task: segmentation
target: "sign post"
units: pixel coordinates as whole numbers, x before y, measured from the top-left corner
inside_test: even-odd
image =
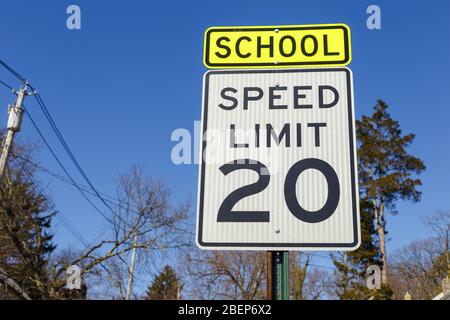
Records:
[[[199,177],[196,240],[199,247],[205,250],[264,250],[270,252],[268,267],[272,276],[267,285],[273,299],[289,299],[288,263],[290,250],[356,250],[360,243],[359,208],[353,98],[353,83],[351,70],[342,66],[351,61],[350,30],[344,24],[324,25],[264,27],[224,27],[208,29],[205,34],[204,64],[209,68],[221,68],[225,70],[212,70],[205,73],[203,85],[202,135]],[[291,67],[303,67],[312,65],[328,67],[309,69]]]
[[[272,292],[271,294],[272,300],[289,300],[289,251],[276,251],[271,253],[271,261],[272,267],[271,278],[272,284],[271,286]]]

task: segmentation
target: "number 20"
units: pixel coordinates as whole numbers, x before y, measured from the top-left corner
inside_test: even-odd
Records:
[[[334,212],[338,206],[340,195],[340,187],[337,175],[333,168],[326,162],[322,160],[314,158],[308,158],[296,162],[289,170],[286,176],[284,186],[284,196],[286,204],[291,213],[299,220],[309,223],[316,223],[321,222],[329,218]],[[270,179],[270,175],[267,167],[263,164],[257,161],[248,159],[240,159],[225,164],[218,169],[225,175],[237,170],[252,170],[258,173],[259,177],[257,181],[253,183],[239,188],[230,193],[224,200],[221,205],[218,213],[217,222],[270,222],[270,211],[233,211],[232,209],[237,202],[244,198],[258,193],[262,191],[269,185]],[[304,209],[299,203],[296,193],[296,185],[299,175],[307,169],[315,169],[321,172],[326,179],[328,186],[328,192],[327,201],[321,209],[312,212]]]

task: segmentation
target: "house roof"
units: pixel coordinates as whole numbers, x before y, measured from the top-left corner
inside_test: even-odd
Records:
[[[450,291],[445,292],[447,293],[442,292],[432,299],[433,300],[450,300]]]

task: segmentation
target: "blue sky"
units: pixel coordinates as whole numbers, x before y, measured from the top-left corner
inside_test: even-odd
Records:
[[[201,109],[202,75],[206,70],[202,63],[203,32],[209,26],[308,24],[344,22],[351,27],[353,59],[349,66],[354,74],[356,115],[369,114],[377,99],[381,98],[390,104],[393,117],[399,120],[405,133],[414,132],[417,136],[410,151],[424,160],[428,169],[421,175],[423,198],[420,203],[399,203],[399,215],[388,219],[389,251],[428,235],[419,219],[436,209],[450,208],[448,191],[450,150],[447,145],[450,140],[450,130],[447,125],[450,118],[450,36],[449,3],[445,1],[267,1],[91,1],[29,1],[4,1],[0,6],[0,57],[29,79],[42,95],[68,143],[81,164],[99,190],[114,195],[114,179],[135,164],[144,164],[154,176],[166,179],[177,199],[192,198],[195,209],[197,182],[197,165],[177,166],[171,163],[170,153],[174,144],[169,138],[176,127],[193,130],[194,122],[200,119]],[[102,220],[74,189],[43,174],[40,180],[49,190],[58,208],[89,241],[105,228]],[[27,101],[26,105],[71,172],[75,172],[33,101]],[[81,7],[82,29],[73,31],[66,29],[66,7],[74,3]],[[382,15],[382,30],[366,29],[366,8],[371,4],[380,5]],[[56,241],[62,246],[78,246],[77,241],[60,226],[56,226]],[[62,172],[43,146],[36,156],[43,166],[57,172]],[[0,123],[6,123],[6,107],[14,98],[3,88],[0,92]],[[25,118],[20,141],[39,141],[35,131]],[[0,79],[16,85],[14,80],[5,70],[0,70]]]

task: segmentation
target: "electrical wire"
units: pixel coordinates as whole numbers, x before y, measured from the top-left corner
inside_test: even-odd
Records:
[[[36,92],[34,96],[46,118],[50,124],[58,139],[63,146],[67,153],[86,182],[100,200],[111,212],[111,213],[115,214],[114,210],[113,210],[101,195],[95,187],[84,171],[75,157],[73,153],[67,144],[61,133],[53,119],[40,94]],[[30,84],[30,87],[34,92],[35,90]]]
[[[87,247],[88,243],[81,234],[70,222],[61,212],[56,212],[56,215],[61,221],[68,231],[72,233],[72,235],[84,245]],[[44,189],[34,178],[32,173],[27,167],[22,164],[20,169],[26,173],[27,177],[37,190],[40,194],[45,195]],[[25,162],[24,157],[17,155],[13,153],[12,155],[15,161],[20,164],[19,159]],[[55,209],[57,207],[52,200],[48,196],[46,198],[51,208]]]
[[[86,186],[77,182],[74,183],[68,179],[30,160],[20,155],[16,155],[16,157],[30,164],[41,171],[67,184],[75,187],[77,186],[87,193],[94,196],[96,195]],[[136,205],[116,198],[112,196],[102,192],[100,192],[105,199],[106,197],[106,201],[118,208],[125,208],[132,213],[139,214],[138,209]],[[132,206],[135,210],[130,209]],[[126,207],[123,206],[126,205]],[[122,204],[119,203],[124,203]]]
[[[35,96],[36,100],[41,108],[55,133],[68,154],[84,178],[96,195],[114,215],[115,213],[102,197],[95,187],[93,185],[90,180],[84,172],[63,138],[46,107],[41,95],[36,94]],[[34,127],[43,141],[49,149],[52,155],[70,180],[82,195],[103,218],[110,223],[112,223],[111,219],[98,209],[92,201],[91,201],[77,184],[58,158],[33,119],[24,106],[23,107],[24,111],[30,119]],[[35,90],[21,74],[16,71],[2,60],[0,60],[0,64],[24,84],[25,84],[25,89],[28,85],[34,92]],[[107,268],[101,262],[100,265],[104,270],[108,272]],[[4,85],[8,85],[5,82]]]
[[[11,73],[17,78],[24,83],[26,82],[26,79],[20,74],[7,64],[2,60],[0,60],[0,65],[1,65]]]
[[[8,84],[3,81],[0,80],[0,84],[1,84],[6,87],[11,91],[14,92],[14,88]]]
[[[312,256],[320,258],[329,260],[331,258],[328,256],[329,257],[325,256],[315,253],[306,253],[309,254]]]
[[[63,147],[78,170],[84,179],[95,194],[106,207],[115,215],[114,211],[108,204],[95,187],[82,168],[71,150],[63,137],[40,94],[37,91],[21,74],[16,71],[2,60],[0,60],[0,65],[1,65],[32,90],[35,92],[33,95],[43,113]],[[82,190],[78,188],[84,197],[107,221],[111,222],[112,221],[92,203],[83,192]],[[33,125],[36,129],[43,140],[46,139],[45,138],[38,128],[36,124],[32,121]],[[63,170],[72,182],[76,184],[72,177],[68,173],[65,167]],[[63,168],[64,167],[59,159],[57,161],[59,165]],[[44,142],[50,150],[50,146],[46,140]],[[51,150],[52,155],[57,159],[56,154]],[[31,118],[29,113],[25,110],[26,114]]]
[[[111,223],[112,222],[110,218],[106,215],[90,200],[82,189],[78,186],[73,178],[68,171],[64,166],[52,148],[32,117],[25,106],[23,106],[26,115],[27,115],[36,131],[43,141],[45,145],[46,145],[53,157],[64,172],[69,179],[71,181],[81,194],[90,204],[106,221]]]
[[[68,231],[72,233],[72,235],[76,238],[87,248],[91,245],[89,244],[81,234],[69,221],[61,212],[57,212],[57,216],[61,221]],[[35,186],[41,194],[45,194],[44,193],[43,189],[32,176],[31,172],[25,168],[21,167],[28,173],[28,177],[30,180]],[[103,262],[100,262],[100,266],[107,272],[109,272]],[[56,208],[55,204],[47,197],[48,201],[50,201],[52,208]],[[26,158],[20,157],[23,161]],[[16,161],[19,156],[18,156],[16,154]]]
[[[16,155],[16,157],[30,164],[36,168],[53,177],[63,182],[72,186],[78,186],[84,191],[87,193],[95,196],[95,193],[94,193],[86,186],[82,184],[77,182],[74,184],[73,182],[66,178],[36,163],[20,155]],[[109,195],[102,192],[101,193],[105,198],[109,198],[107,201],[114,205],[118,206],[118,204],[112,201],[117,201],[119,200]]]
[[[81,234],[70,222],[62,213],[63,212],[57,212],[56,215],[61,221],[68,231],[79,241],[85,246],[87,247],[89,245],[88,243]],[[32,176],[31,171],[30,173],[28,169],[25,168],[21,168],[27,173],[28,178],[38,190],[41,194],[44,194],[44,190]],[[47,199],[50,203],[52,208],[56,208],[55,204],[47,197]]]
[[[334,267],[321,265],[313,263],[308,263],[308,265],[314,267],[324,269],[333,270],[337,270]]]

